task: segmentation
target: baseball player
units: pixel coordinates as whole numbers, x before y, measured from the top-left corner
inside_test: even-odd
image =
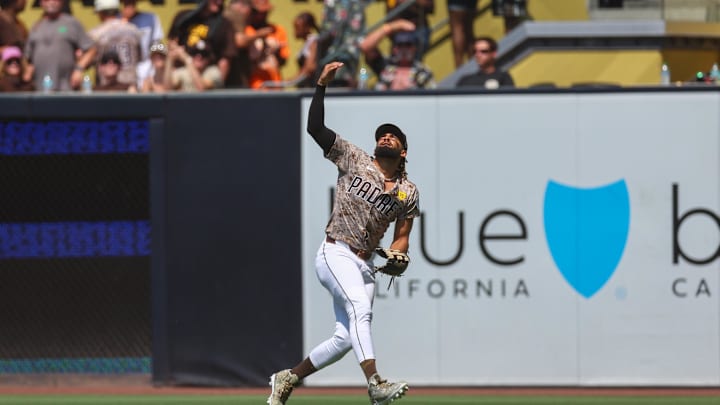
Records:
[[[295,386],[305,377],[337,361],[352,349],[367,380],[371,404],[383,405],[403,396],[408,389],[407,382],[388,382],[380,377],[377,369],[371,331],[372,307],[375,290],[376,272],[383,272],[394,277],[403,273],[410,261],[407,253],[413,220],[419,213],[417,187],[406,178],[405,161],[407,150],[407,136],[394,124],[383,124],[375,131],[376,146],[373,157],[343,138],[324,125],[324,98],[326,87],[343,63],[331,62],[325,65],[319,78],[309,111],[308,132],[323,150],[324,156],[338,167],[338,177],[333,211],[326,229],[326,235],[318,250],[315,262],[317,276],[321,283],[332,295],[336,322],[333,336],[315,347],[306,358],[293,368],[274,373],[270,378],[271,394],[267,402],[271,405],[285,404]],[[395,224],[393,241],[389,249],[378,248],[379,243],[389,225],[393,220]],[[373,252],[388,260],[377,269],[372,264]]]

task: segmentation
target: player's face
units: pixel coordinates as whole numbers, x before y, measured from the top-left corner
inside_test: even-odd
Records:
[[[393,158],[404,157],[405,153],[402,143],[399,138],[394,135],[390,133],[387,133],[378,139],[375,150],[375,157],[382,157]]]

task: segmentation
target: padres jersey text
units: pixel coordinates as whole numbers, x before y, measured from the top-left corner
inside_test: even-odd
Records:
[[[419,195],[415,184],[406,179],[399,178],[392,190],[384,192],[384,177],[374,164],[372,157],[360,148],[337,136],[333,145],[326,157],[338,167],[337,191],[332,214],[325,232],[332,238],[344,241],[355,248],[370,251],[376,248],[391,222],[401,218],[411,219],[419,215]]]

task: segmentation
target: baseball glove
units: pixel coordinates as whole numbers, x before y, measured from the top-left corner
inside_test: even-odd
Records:
[[[408,255],[398,250],[392,249],[377,248],[376,253],[387,260],[384,265],[375,268],[375,272],[380,272],[394,277],[402,275],[408,267],[410,260]]]

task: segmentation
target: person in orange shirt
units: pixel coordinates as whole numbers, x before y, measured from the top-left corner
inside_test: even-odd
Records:
[[[281,25],[269,23],[267,18],[272,6],[269,0],[251,0],[252,7],[248,23],[245,28],[245,32],[248,43],[249,58],[252,64],[249,84],[250,88],[258,89],[264,87],[265,82],[277,82],[282,81],[281,68],[287,61],[290,56],[290,49],[288,45],[288,38],[286,30]]]

